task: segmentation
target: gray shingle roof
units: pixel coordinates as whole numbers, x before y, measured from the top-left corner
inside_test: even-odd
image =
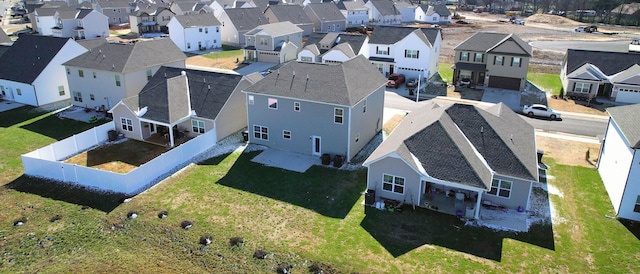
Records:
[[[415,9],[415,7],[412,3],[404,1],[393,1],[393,3],[396,8],[396,9],[411,8]]]
[[[321,64],[297,62],[292,61],[275,71],[245,90],[247,92],[278,96],[346,106],[352,106],[381,87],[386,83],[386,78],[364,57],[360,55],[341,64]]]
[[[407,115],[392,133],[371,155],[365,162],[365,165],[395,152],[411,165],[415,166],[413,158],[417,158],[428,175],[438,179],[489,189],[493,171],[499,174],[535,181],[537,177],[537,160],[534,129],[516,114],[501,103],[484,110],[472,105],[438,103],[432,102],[423,107]]]
[[[532,47],[516,35],[512,33],[512,34],[497,33],[487,32],[478,32],[473,35],[462,42],[453,49],[456,51],[462,51],[491,52],[498,46],[507,41],[511,40],[515,42],[522,50],[527,56],[532,56]]]
[[[312,22],[304,11],[302,6],[298,5],[274,5],[267,8],[275,15],[278,22],[289,21],[295,24],[311,24]]]
[[[77,43],[81,45],[87,49],[92,49],[105,44],[107,43],[107,40],[104,38],[95,38],[93,39],[84,39],[76,40]]]
[[[640,149],[640,124],[639,120],[640,116],[640,104],[634,104],[632,105],[620,106],[607,108],[607,111],[611,117],[611,118],[617,125],[622,133],[624,137],[633,149]]]
[[[313,32],[306,40],[305,45],[317,45],[317,48],[321,51],[318,53],[323,53],[340,43],[349,43],[349,44],[356,54],[360,51],[367,36],[359,34],[335,33],[317,33]]]
[[[359,1],[340,1],[337,3],[337,7],[341,10],[357,10],[368,9],[364,4],[363,2]]]
[[[49,16],[53,16],[58,10],[58,8],[36,8],[35,13],[36,11],[39,17]]]
[[[97,0],[97,1],[101,7],[105,9],[112,8],[122,8],[124,7],[129,8],[130,6],[130,2],[132,1],[126,0]]]
[[[589,63],[595,66],[608,76],[618,73],[636,64],[640,64],[640,54],[637,53],[621,52],[593,51],[587,50],[568,49],[566,54],[567,70],[567,74],[571,73],[585,64]]]
[[[396,15],[400,15],[400,13],[395,7],[392,0],[369,0],[372,4],[378,11],[381,15],[386,16]]]
[[[63,64],[66,66],[70,66],[123,73],[138,71],[151,67],[175,62],[186,59],[186,55],[169,39],[157,39],[128,44],[108,43],[97,47]]]
[[[232,22],[235,27],[238,31],[247,31],[252,29],[260,25],[269,23],[260,8],[233,8],[231,9],[225,9],[224,11]]]
[[[276,37],[289,34],[297,33],[301,33],[304,31],[298,27],[294,24],[288,21],[283,21],[285,22],[280,22],[268,24],[261,25],[246,33],[249,35],[255,34],[259,32],[263,32],[267,33],[270,37]]]
[[[176,15],[175,18],[184,28],[192,27],[207,26],[218,26],[222,24],[215,17],[213,14],[192,14],[190,15]]]
[[[346,21],[346,19],[342,13],[338,8],[335,3],[331,2],[325,3],[313,3],[307,4],[307,8],[311,9],[321,22],[336,21]]]
[[[439,15],[443,17],[447,17],[447,16],[451,15],[451,13],[448,8],[444,5],[442,4],[438,4],[440,5],[434,5],[434,11],[438,13]]]
[[[70,39],[46,36],[32,35],[21,35],[19,39],[0,57],[0,78],[3,79],[17,82],[31,84],[39,75]]]
[[[168,67],[162,66],[137,96],[130,97],[122,101],[133,110],[146,107],[147,111],[143,117],[151,120],[168,123],[184,117],[194,110],[197,116],[212,120],[216,118],[238,84],[242,79],[242,75],[229,74],[181,68]],[[192,110],[188,109],[186,102],[186,82],[181,74],[184,70],[188,83],[190,100]]]
[[[79,9],[77,14],[76,17],[78,19],[83,19],[93,11],[93,9]]]
[[[441,30],[437,28],[417,28],[411,27],[389,26],[377,26],[372,33],[370,39],[369,43],[374,44],[384,44],[389,45],[394,44],[403,39],[411,33],[414,32],[428,44],[433,45],[435,42],[439,32]]]
[[[0,43],[11,43],[12,41],[8,36],[4,30],[5,29],[0,28]]]

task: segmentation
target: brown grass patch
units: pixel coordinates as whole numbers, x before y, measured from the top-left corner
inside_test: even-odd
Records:
[[[600,148],[600,144],[595,144],[554,138],[542,136],[536,136],[537,146],[538,148],[544,151],[543,163],[544,162],[544,158],[549,157],[553,158],[560,164],[576,166],[594,167],[593,163],[595,163],[599,155]],[[586,153],[589,149],[590,159],[591,163],[586,160]]]
[[[597,115],[607,116],[606,109],[607,107],[611,107],[613,105],[607,104],[589,104],[587,107],[587,103],[582,101],[576,101],[568,99],[566,100],[549,98],[548,103],[549,107],[556,110],[572,112],[588,114]]]
[[[234,70],[240,67],[242,63],[236,62],[238,57],[216,58],[209,58],[201,56],[194,56],[187,58],[186,63],[188,65],[206,67],[211,67],[225,69]]]
[[[396,114],[398,115],[395,115],[390,119],[383,125],[383,129],[386,134],[390,134],[404,118],[406,116],[404,115]]]
[[[139,141],[133,140],[128,140],[120,143],[104,145],[81,153],[69,158],[64,161],[66,163],[89,167],[104,170],[120,173],[127,173],[157,157],[168,150],[165,147]]]

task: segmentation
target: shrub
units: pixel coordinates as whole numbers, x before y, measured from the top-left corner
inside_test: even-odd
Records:
[[[182,221],[180,225],[183,229],[189,229],[193,226],[193,222],[186,220],[184,221]]]
[[[158,218],[163,219],[167,217],[168,216],[168,212],[166,211],[162,211],[158,214]]]
[[[257,259],[265,259],[267,255],[267,252],[263,250],[257,249],[259,250],[255,250],[253,254],[253,257]]]
[[[200,244],[204,245],[208,245],[212,243],[212,235],[208,234],[204,234],[206,235],[201,236],[199,242]]]
[[[243,238],[239,237],[233,237],[229,239],[229,244],[232,246],[241,246],[245,243],[244,242]]]
[[[56,222],[62,219],[62,216],[60,215],[57,215],[53,216],[50,220],[50,222]]]

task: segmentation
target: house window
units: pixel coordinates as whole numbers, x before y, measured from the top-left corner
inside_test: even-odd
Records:
[[[68,68],[66,68],[66,71],[69,76],[70,74],[70,69]]]
[[[268,140],[268,128],[263,126],[254,125],[253,132],[254,130],[254,138],[258,139],[267,140]]]
[[[512,57],[512,61],[511,66],[515,66],[520,67],[521,65],[521,58],[519,57]]]
[[[253,95],[249,95],[248,98],[249,105],[253,105],[254,103],[254,97]]]
[[[83,101],[82,96],[83,95],[79,92],[75,91],[74,93],[73,91],[73,100],[77,102],[81,102]]]
[[[341,108],[334,108],[334,123],[341,124],[343,123],[343,111],[345,111]]]
[[[389,47],[376,47],[376,54],[381,55],[389,55]]]
[[[287,130],[284,130],[283,133],[283,139],[288,140],[292,139],[291,138],[291,131]]]
[[[152,77],[152,69],[151,71],[150,69],[146,71],[147,78],[148,82]]]
[[[84,74],[83,70],[78,70],[78,73],[79,77],[84,77]]]
[[[260,45],[267,45],[268,43],[267,38],[261,37],[260,40]]]
[[[299,112],[300,112],[300,102],[294,102],[294,111]]]
[[[21,93],[21,89],[19,88],[16,89],[17,95],[21,95],[19,96],[23,95]]]
[[[373,63],[374,66],[378,69],[380,73],[383,73],[384,67],[385,66],[381,63]]]
[[[312,57],[302,56],[301,57],[301,61],[304,62],[313,62],[313,61]]]
[[[574,88],[573,90],[574,92],[585,93],[589,93],[590,91],[591,84],[589,83],[581,82],[577,82],[574,84]]]
[[[65,91],[64,86],[58,86],[59,94],[60,96],[64,96],[65,95]]]
[[[202,32],[204,30],[201,28],[199,28],[199,32]]]
[[[366,113],[367,107],[367,101],[365,97],[363,104],[363,113]]]
[[[192,131],[196,133],[205,133],[205,125],[204,121],[196,120],[192,120]]]
[[[502,66],[504,62],[504,57],[502,56],[494,56],[494,65],[500,65]]]
[[[90,94],[90,99],[91,101],[95,101],[95,97],[94,94]]]
[[[94,80],[96,78],[97,78],[96,72],[92,72]]]
[[[216,32],[219,32],[219,27],[216,27]]]
[[[405,58],[411,58],[415,59],[419,58],[419,51],[417,50],[405,50]]]
[[[278,100],[273,98],[269,98],[268,101],[268,108],[271,109],[278,109]]]
[[[508,181],[498,180],[500,179],[495,179],[492,181],[491,190],[486,194],[507,198],[509,199],[512,186],[512,182]]]
[[[190,49],[191,48],[190,43],[191,42],[187,42],[187,49]]]
[[[460,60],[463,61],[469,61],[469,53],[467,52],[461,52],[460,55]]]
[[[634,206],[634,212],[639,213],[640,213],[640,195],[638,195]]]
[[[163,21],[170,21],[171,17],[169,16],[162,16]]]
[[[122,130],[128,131],[132,132],[133,131],[132,120],[127,118],[121,118],[121,126]]]
[[[115,80],[116,86],[121,86],[120,76],[119,75],[115,75]]]
[[[383,190],[384,190],[400,194],[404,194],[404,183],[405,179],[403,177],[399,177],[387,174],[383,174]]]
[[[483,58],[484,54],[480,53],[475,53],[475,57],[474,61],[476,62],[480,62],[479,63],[483,62]]]
[[[208,34],[208,28],[205,28],[205,33]]]

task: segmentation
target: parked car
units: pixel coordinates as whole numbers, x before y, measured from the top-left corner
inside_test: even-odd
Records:
[[[514,24],[521,25],[525,25],[525,21],[521,19],[516,19],[511,22]]]
[[[597,32],[597,26],[593,25],[589,26],[579,26],[574,29],[577,32],[583,32],[590,33]]]
[[[460,81],[460,86],[469,86],[471,83],[471,79],[467,78],[462,78]]]
[[[586,27],[587,26],[579,26],[575,28],[574,31],[577,32],[584,32]]]
[[[533,104],[531,105],[525,105],[523,108],[523,113],[530,117],[538,116],[539,117],[547,117],[553,120],[559,119],[561,118],[561,114],[551,109],[544,105],[540,104]]]
[[[409,78],[406,82],[406,87],[409,88],[416,88],[418,84],[418,79],[416,78]]]
[[[394,73],[390,75],[386,84],[387,87],[393,87],[397,89],[401,84],[405,82],[405,76],[402,74]]]

